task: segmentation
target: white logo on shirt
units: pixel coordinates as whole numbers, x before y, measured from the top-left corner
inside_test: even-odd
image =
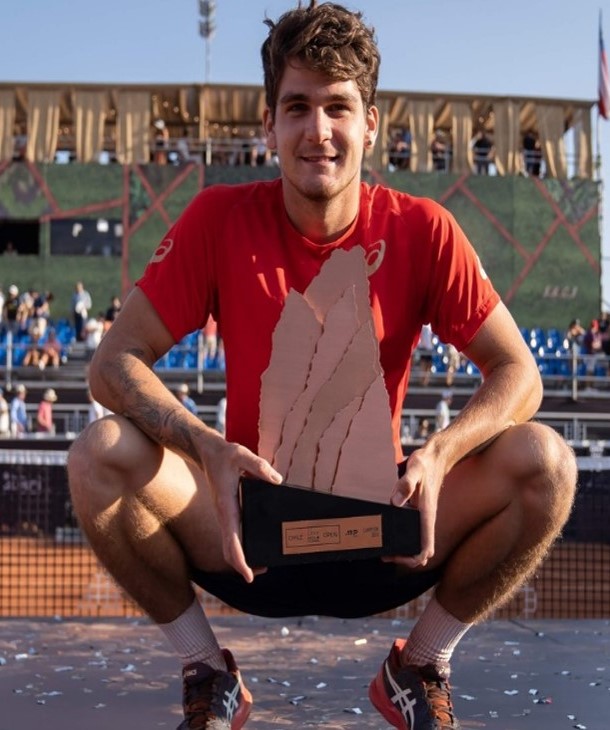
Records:
[[[156,250],[151,258],[150,263],[160,263],[169,253],[173,249],[174,241],[168,238],[163,240]]]
[[[386,243],[384,239],[379,239],[377,242],[373,243],[366,253],[367,274],[369,277],[379,269],[384,259],[386,248]]]

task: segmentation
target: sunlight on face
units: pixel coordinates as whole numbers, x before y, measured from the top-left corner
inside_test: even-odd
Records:
[[[366,111],[355,80],[335,81],[320,73],[295,64],[288,64],[279,87],[278,101],[274,119],[269,109],[265,110],[264,122],[270,146],[278,152],[286,194],[297,199],[301,197],[313,202],[326,202],[358,195],[362,160],[366,139],[374,140],[378,117],[376,108]]]

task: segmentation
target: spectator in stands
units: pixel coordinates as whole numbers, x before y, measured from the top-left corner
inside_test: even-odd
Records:
[[[6,437],[10,435],[10,414],[9,405],[4,395],[3,389],[0,386],[0,437]]]
[[[37,295],[34,299],[33,304],[32,321],[32,325],[38,329],[41,337],[45,335],[51,315],[51,304],[54,299],[54,295],[50,290]]]
[[[606,358],[603,349],[603,341],[602,334],[599,327],[599,321],[593,318],[583,337],[581,350],[585,361],[588,375],[593,376],[599,372],[599,366],[604,367],[604,375],[607,375],[607,369]],[[595,381],[590,379],[589,384],[594,385]]]
[[[40,356],[38,362],[38,366],[40,370],[44,370],[47,366],[50,363],[53,368],[58,368],[62,361],[63,353],[63,347],[61,343],[58,339],[55,330],[51,328],[49,329],[47,338],[40,347]]]
[[[411,134],[409,130],[401,130],[399,129],[394,131],[391,138],[389,154],[390,170],[410,169],[411,139]]]
[[[41,344],[40,346],[41,335],[37,326],[34,326],[30,331],[30,337],[31,341],[29,345],[23,360],[23,366],[27,367],[30,366],[38,367],[41,351]]]
[[[190,390],[188,384],[182,383],[176,387],[175,392],[177,398],[188,411],[194,415],[197,415],[197,406],[194,400],[189,396]]]
[[[29,334],[33,316],[34,308],[34,302],[38,295],[37,289],[30,289],[29,290],[22,292],[19,297],[19,306],[17,314],[17,324],[18,332],[23,335]]]
[[[269,152],[266,138],[263,132],[258,133],[260,134],[253,139],[254,158],[254,162],[257,167],[265,166],[268,162],[269,156]]]
[[[462,359],[461,355],[455,346],[448,342],[444,347],[444,359],[446,363],[445,384],[449,387],[453,385],[455,374],[459,369],[461,365]]]
[[[448,172],[450,165],[449,165],[451,150],[446,134],[442,129],[436,129],[430,146],[430,150],[432,155],[433,169],[439,171]]]
[[[111,299],[110,305],[107,309],[105,313],[104,322],[104,332],[106,332],[110,327],[115,320],[119,313],[121,308],[121,301],[119,297],[115,295]]]
[[[440,431],[448,427],[450,423],[450,406],[453,398],[453,394],[451,390],[447,389],[442,391],[441,398],[438,402],[435,409],[435,431]]]
[[[416,435],[416,439],[421,440],[427,440],[431,434],[430,422],[428,418],[423,418],[419,421]]]
[[[28,420],[25,402],[27,394],[27,390],[24,384],[18,384],[15,389],[15,395],[11,401],[10,408],[10,421],[11,435],[14,437],[20,437],[24,435],[28,432]]]
[[[95,400],[89,388],[87,391],[87,396],[89,404],[88,413],[88,423],[91,423],[109,414],[100,403]]]
[[[51,435],[55,435],[55,425],[53,419],[53,405],[57,400],[57,395],[55,390],[51,388],[47,388],[44,392],[38,407],[36,421],[36,432],[43,433]]]
[[[586,331],[581,324],[580,319],[576,318],[570,322],[566,331],[566,340],[569,348],[576,348],[577,353],[581,351],[583,339]]]
[[[208,368],[214,367],[217,363],[216,363],[218,352],[218,329],[217,324],[213,317],[210,314],[203,329],[204,343],[204,366]]]
[[[71,306],[76,338],[77,341],[83,341],[85,337],[84,326],[87,321],[88,315],[92,305],[92,301],[90,293],[85,289],[82,280],[75,283],[75,290],[72,296]]]
[[[240,730],[247,720],[251,701],[229,649],[222,650],[190,581],[245,611],[278,616],[311,614],[363,616],[390,610],[437,586],[406,640],[397,638],[369,689],[372,701],[387,721],[400,728],[458,730],[449,683],[451,654],[469,628],[518,591],[540,563],[570,515],[577,475],[575,456],[556,431],[532,420],[542,400],[542,385],[537,365],[514,321],[454,217],[431,199],[416,198],[361,179],[363,152],[374,144],[381,120],[374,100],[380,59],[373,32],[358,14],[335,4],[310,1],[272,21],[262,50],[266,96],[264,123],[270,147],[277,149],[281,163],[279,180],[204,187],[166,235],[173,245],[158,249],[96,353],[90,369],[92,392],[117,415],[92,423],[71,447],[68,466],[72,500],[79,524],[102,563],[160,627],[183,663],[185,728]],[[369,279],[371,311],[381,341],[379,365],[392,403],[392,448],[405,473],[389,485],[395,507],[411,503],[420,510],[421,550],[414,556],[273,567],[255,575],[240,542],[239,478],[242,473],[279,485],[284,477],[257,453],[260,380],[270,361],[273,334],[289,292],[306,290],[331,255],[353,252],[364,263],[366,253],[377,256]],[[479,387],[448,428],[434,434],[403,463],[398,431],[412,355],[424,322],[444,341],[453,342],[483,374]],[[177,342],[219,311],[227,359],[227,440],[179,405],[155,373],[154,364]],[[361,370],[358,363],[341,383],[355,402],[363,394],[351,377]],[[341,286],[357,308],[353,282],[349,277]]]
[[[153,159],[154,163],[161,165],[166,165],[168,161],[169,138],[170,139],[169,131],[163,119],[157,119],[154,123],[154,152]]]
[[[540,141],[536,133],[530,129],[524,133],[522,144],[524,164],[526,174],[536,177],[540,177],[542,154]]]
[[[473,145],[473,154],[476,174],[485,175],[489,174],[489,164],[493,161],[495,154],[495,149],[491,140],[483,128],[476,136]]]
[[[420,381],[421,385],[425,387],[429,384],[432,370],[434,349],[433,340],[433,333],[430,324],[425,324],[421,330],[417,351],[419,359]]]
[[[7,256],[17,256],[18,252],[12,241],[8,241],[6,244],[2,253]]]
[[[599,329],[602,339],[602,348],[606,356],[610,356],[610,313],[601,310],[598,320],[599,324]]]
[[[92,358],[95,351],[99,345],[104,334],[104,328],[105,316],[103,312],[98,312],[97,317],[89,317],[86,322],[84,328],[86,351],[88,361]]]
[[[3,327],[5,331],[10,331],[15,335],[18,331],[18,316],[20,307],[19,290],[17,286],[13,284],[11,284],[8,289],[8,293],[3,308]]]

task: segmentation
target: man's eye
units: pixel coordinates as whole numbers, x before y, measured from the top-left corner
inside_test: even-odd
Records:
[[[287,112],[290,113],[300,113],[304,112],[307,108],[305,104],[301,103],[293,103],[295,104],[290,104],[287,108]]]
[[[347,114],[350,110],[348,106],[344,104],[334,104],[327,109],[328,113],[333,115],[342,114]]]

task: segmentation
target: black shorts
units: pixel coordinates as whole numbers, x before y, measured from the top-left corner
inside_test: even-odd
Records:
[[[272,618],[313,615],[341,618],[360,618],[391,610],[409,602],[436,584],[442,575],[442,568],[415,573],[400,571],[396,565],[373,559],[346,561],[269,568],[267,572],[257,576],[250,585],[239,575],[231,573],[213,573],[196,570],[191,571],[191,580],[228,605],[245,613]]]

